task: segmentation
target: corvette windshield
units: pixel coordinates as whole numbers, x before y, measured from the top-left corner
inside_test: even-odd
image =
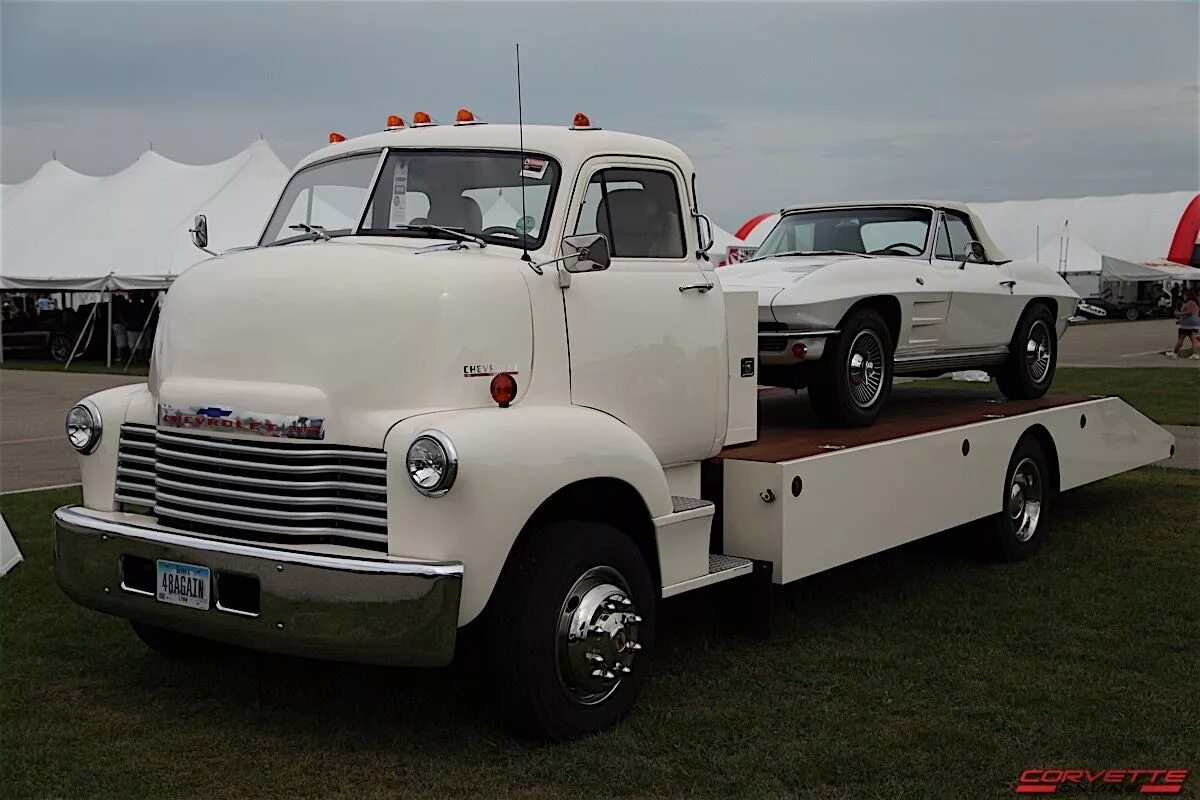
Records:
[[[777,224],[756,252],[754,260],[782,255],[842,253],[883,256],[920,256],[925,250],[933,213],[926,208],[904,207],[871,207],[860,208],[822,209],[787,213]]]
[[[288,184],[259,244],[265,245],[354,234],[449,239],[453,231],[490,244],[520,247],[523,241],[531,250],[542,244],[559,179],[559,165],[547,156],[500,151],[433,150],[391,150],[380,168],[380,151],[350,156],[316,164],[297,173]],[[525,211],[522,215],[522,181]]]

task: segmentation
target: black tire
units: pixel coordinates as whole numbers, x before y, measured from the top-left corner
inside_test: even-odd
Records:
[[[488,610],[486,666],[502,716],[517,732],[540,740],[561,741],[588,735],[608,728],[626,716],[636,702],[649,673],[654,637],[656,593],[651,572],[637,546],[624,533],[607,525],[584,522],[560,522],[549,525],[518,545],[500,578]],[[568,638],[569,621],[586,635]],[[603,659],[600,665],[590,660],[589,652]],[[610,594],[609,586],[620,587]]]
[[[1124,315],[1125,319],[1129,321],[1135,321],[1139,319],[1140,313],[1139,309],[1136,307],[1130,307],[1125,310]]]
[[[838,335],[828,342],[821,359],[820,370],[809,387],[809,395],[814,411],[824,424],[839,427],[864,427],[873,424],[878,417],[889,393],[894,375],[894,341],[882,316],[872,308],[863,308],[850,312]],[[853,359],[866,355],[865,365],[857,370],[853,365]]]
[[[1001,511],[986,522],[985,553],[993,560],[1005,562],[1021,561],[1031,557],[1040,549],[1049,534],[1052,512],[1056,502],[1056,487],[1045,450],[1036,437],[1027,434],[1019,440],[1009,461],[1001,497]]]
[[[1048,307],[1041,303],[1034,303],[1026,309],[1019,320],[1010,343],[1008,360],[994,373],[998,388],[1007,397],[1013,399],[1035,399],[1045,395],[1053,381],[1057,362],[1058,343],[1054,315]]]
[[[225,645],[187,634],[174,631],[146,623],[131,621],[131,625],[138,638],[148,647],[163,656],[176,660],[198,661],[209,660],[222,657],[228,649]]]
[[[66,362],[70,358],[72,349],[74,345],[74,340],[68,335],[61,333],[56,333],[51,336],[48,343],[47,354],[53,360],[60,363]]]

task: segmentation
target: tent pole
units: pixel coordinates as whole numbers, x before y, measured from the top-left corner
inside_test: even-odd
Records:
[[[111,368],[112,364],[112,327],[113,323],[112,312],[113,294],[111,289],[108,294],[107,311],[107,326],[106,349],[106,368]]]
[[[72,351],[64,367],[64,371],[68,369],[75,356],[79,351],[80,344],[94,320],[99,304],[100,303],[93,304],[89,315],[76,340]]]
[[[155,310],[158,310],[163,296],[161,290],[157,295],[154,303],[139,334],[135,343],[131,349],[130,354],[123,369],[123,373],[127,371],[146,333],[150,326],[150,322],[153,318]]]

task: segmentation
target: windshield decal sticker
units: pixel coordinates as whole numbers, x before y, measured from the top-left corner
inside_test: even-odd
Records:
[[[539,180],[545,175],[549,162],[545,159],[530,157],[525,157],[523,161],[523,165],[519,176],[535,180]]]
[[[393,228],[407,223],[406,206],[406,201],[408,177],[408,162],[401,162],[396,165],[393,175],[392,195],[389,213],[389,228]]]

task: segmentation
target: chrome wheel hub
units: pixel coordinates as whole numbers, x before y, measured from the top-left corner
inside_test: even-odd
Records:
[[[851,399],[860,408],[868,408],[874,404],[883,390],[885,360],[883,343],[874,331],[867,329],[859,332],[851,343],[847,365],[847,376]]]
[[[1028,457],[1020,461],[1014,471],[1008,494],[1007,512],[1010,517],[1016,537],[1020,542],[1028,542],[1036,532],[1042,508],[1043,492],[1043,484],[1038,465]]]
[[[637,614],[626,581],[618,571],[610,567],[595,567],[584,573],[567,594],[560,612],[557,641],[557,663],[559,680],[571,698],[582,705],[593,705],[601,702],[614,692],[624,676],[630,674],[637,652],[643,649],[637,638],[642,618]]]
[[[1040,383],[1046,378],[1050,368],[1053,344],[1053,340],[1045,323],[1039,319],[1031,325],[1025,351],[1026,361],[1030,376],[1036,383]]]

